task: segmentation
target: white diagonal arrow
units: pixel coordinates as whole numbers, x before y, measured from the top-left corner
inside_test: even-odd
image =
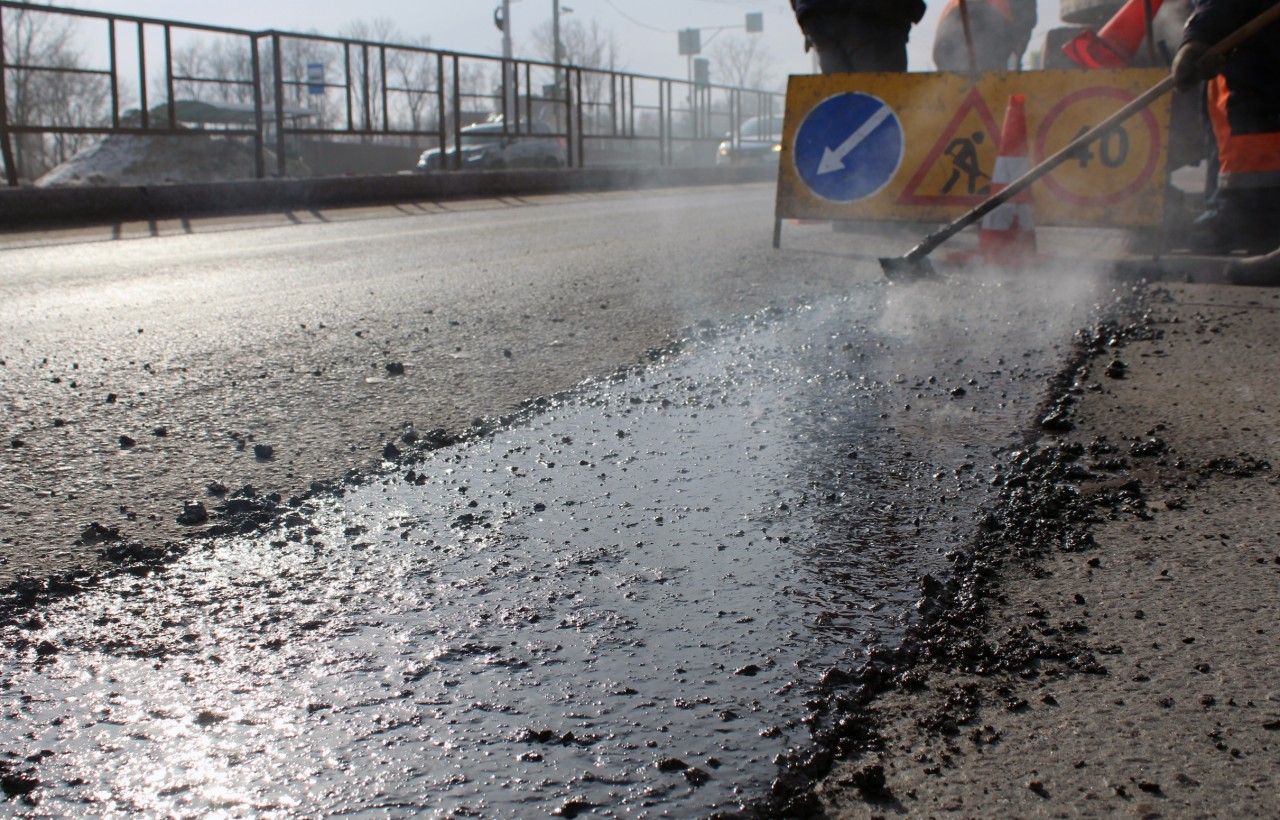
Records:
[[[881,107],[836,149],[824,148],[824,153],[818,169],[818,175],[823,175],[845,169],[844,159],[875,131],[880,125],[892,115],[891,109],[886,105]]]

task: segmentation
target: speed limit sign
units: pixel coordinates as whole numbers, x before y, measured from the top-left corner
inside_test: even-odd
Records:
[[[1164,146],[1163,135],[1156,116],[1149,110],[1145,110],[1100,139],[1092,143],[1045,178],[1046,187],[1068,204],[1081,207],[1119,206],[1149,185],[1159,168]],[[1037,163],[1055,153],[1138,96],[1113,86],[1083,88],[1065,96],[1046,112],[1037,134],[1035,149]]]

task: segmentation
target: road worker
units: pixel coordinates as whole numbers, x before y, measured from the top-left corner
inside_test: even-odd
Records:
[[[862,72],[905,72],[907,68],[907,44],[911,27],[923,17],[926,7],[923,0],[790,0],[799,24],[806,37],[806,46],[816,50],[823,74]]]
[[[973,64],[971,66],[969,44],[966,39],[964,15],[960,6],[961,0],[951,0],[944,9],[936,29],[933,53],[934,63],[940,71],[965,72],[972,70],[979,72],[1000,71],[1019,67],[1037,20],[1037,0],[964,0],[968,17],[968,28],[972,43]]]
[[[1256,254],[1271,251],[1280,243],[1280,24],[1271,25],[1210,66],[1202,65],[1201,58],[1209,48],[1280,0],[1195,0],[1172,71],[1180,90],[1190,90],[1205,82],[1208,119],[1214,136],[1210,148],[1216,148],[1216,185],[1211,181],[1206,211],[1196,220],[1192,234],[1193,250],[1208,253],[1226,253],[1241,250]],[[1228,272],[1248,270],[1255,279],[1268,269],[1280,273],[1280,260],[1273,254],[1247,265],[1231,265]]]

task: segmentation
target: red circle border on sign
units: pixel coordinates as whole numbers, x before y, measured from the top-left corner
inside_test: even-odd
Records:
[[[1132,196],[1144,186],[1154,176],[1158,163],[1161,144],[1158,121],[1149,109],[1140,113],[1147,125],[1153,149],[1147,164],[1133,183],[1121,191],[1101,197],[1083,197],[1069,191],[1054,179],[1051,173],[1045,176],[1045,185],[1070,204],[1082,207],[1116,204]],[[1127,104],[1136,99],[1135,95],[1121,89],[1104,87],[1093,87],[1079,90],[1061,99],[1046,115],[1037,134],[1036,143],[1037,164],[1045,159],[1045,145],[1050,127],[1067,107],[1083,99],[1098,96],[1116,98]]]

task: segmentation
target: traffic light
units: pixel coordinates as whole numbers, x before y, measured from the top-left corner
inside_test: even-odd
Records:
[[[695,58],[693,62],[694,70],[694,82],[696,87],[701,88],[705,88],[709,86],[711,81],[710,62],[707,58]]]

